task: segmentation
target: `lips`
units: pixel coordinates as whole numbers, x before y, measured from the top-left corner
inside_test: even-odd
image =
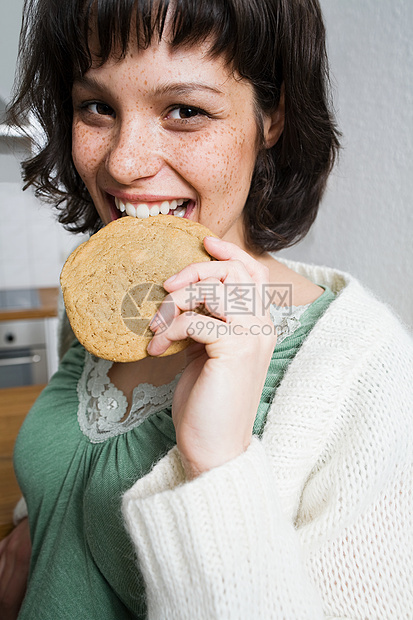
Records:
[[[151,216],[155,216],[161,214],[166,214],[173,215],[177,217],[184,217],[192,211],[195,205],[194,201],[183,198],[181,198],[170,200],[141,202],[137,203],[126,202],[115,196],[114,201],[117,210],[123,215],[127,215],[143,219]]]

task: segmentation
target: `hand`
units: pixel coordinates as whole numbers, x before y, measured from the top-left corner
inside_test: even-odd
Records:
[[[204,241],[207,251],[218,260],[188,266],[163,285],[169,293],[158,310],[158,314],[161,318],[164,304],[168,314],[174,308],[173,318],[167,329],[159,329],[160,321],[153,320],[155,334],[148,348],[150,355],[160,355],[174,342],[190,336],[194,342],[187,349],[187,365],[176,388],[172,407],[177,443],[188,477],[192,478],[201,473],[226,462],[245,451],[251,440],[253,425],[266,375],[276,341],[276,332],[268,312],[264,311],[260,293],[262,285],[268,281],[268,270],[236,245],[207,236]],[[243,310],[235,303],[228,303],[232,295],[243,290],[249,293]],[[192,311],[203,304],[212,316],[197,314]],[[208,291],[214,290],[212,302]]]
[[[18,616],[19,611],[25,594],[29,569],[31,552],[31,545],[28,519],[24,518],[12,531],[9,535],[0,542],[0,617],[3,620],[15,620]]]

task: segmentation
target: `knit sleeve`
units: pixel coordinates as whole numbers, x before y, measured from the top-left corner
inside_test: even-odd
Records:
[[[185,482],[184,473],[176,447],[154,467],[151,473],[137,483],[124,496],[123,510],[127,526],[137,550],[147,589],[149,619],[212,620],[289,618],[315,620],[324,617],[319,596],[305,572],[302,552],[296,532],[284,515],[274,487],[271,465],[259,439],[253,438],[251,445],[244,454],[224,465],[208,472],[189,482]]]
[[[344,619],[373,618],[377,620],[413,618],[413,532],[411,527],[413,475],[411,464],[390,456],[399,442],[384,429],[389,439],[388,450],[379,456],[360,427],[361,435],[353,431],[344,449],[337,450],[333,458],[311,476],[304,488],[297,517],[293,522],[285,515],[269,459],[261,440],[254,438],[248,450],[238,458],[187,483],[176,447],[125,494],[123,507],[125,520],[136,549],[146,586],[149,619],[213,620]],[[362,456],[358,448],[363,438],[369,447]]]

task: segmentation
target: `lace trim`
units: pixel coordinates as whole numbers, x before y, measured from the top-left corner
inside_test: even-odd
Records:
[[[277,344],[279,344],[294,333],[301,325],[300,319],[304,312],[308,309],[311,304],[310,303],[302,306],[296,306],[284,307],[273,305],[270,306],[270,314],[277,331]]]
[[[114,362],[100,359],[85,351],[85,365],[77,386],[77,391],[79,400],[78,415],[78,423],[83,434],[89,438],[90,442],[96,444],[125,433],[139,425],[152,414],[172,405],[174,391],[182,372],[178,373],[170,383],[158,387],[148,383],[139,384],[133,391],[132,403],[130,411],[126,416],[128,406],[127,397],[109,380],[108,373]],[[300,318],[310,304],[304,306],[290,307],[289,308],[270,305],[270,314],[278,333],[278,344],[291,335],[301,326]]]
[[[108,439],[127,432],[139,425],[150,415],[171,405],[175,388],[182,373],[177,374],[175,378],[168,384],[157,386],[147,383],[139,384],[133,391],[132,403],[130,411],[126,417],[128,402],[124,394],[110,381],[108,374],[113,362],[103,360],[86,352],[85,365],[77,387],[79,401],[78,416],[79,425],[83,433],[89,438],[92,443],[101,443]]]

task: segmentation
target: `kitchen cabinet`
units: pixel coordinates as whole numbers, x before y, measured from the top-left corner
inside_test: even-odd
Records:
[[[44,387],[42,384],[0,388],[0,539],[7,535],[13,526],[12,521],[13,509],[21,495],[14,473],[12,460],[14,444],[21,425],[33,403]],[[19,304],[9,303],[17,291],[0,291],[0,300],[3,306],[0,310],[0,326],[35,323],[44,322],[45,346],[47,350],[48,366],[48,375],[51,375],[57,365],[57,349],[56,336],[51,335],[56,333],[57,323],[58,287],[35,289],[32,297],[37,303],[25,303]],[[13,334],[5,329],[1,332],[10,338]],[[17,295],[17,299],[22,299],[22,295]]]
[[[57,287],[32,289],[35,294],[36,303],[30,303],[30,301],[19,306],[18,302],[14,305],[12,301],[8,303],[0,304],[0,321],[10,321],[30,319],[48,318],[57,316],[57,312],[59,288]],[[7,298],[7,291],[0,291],[0,298],[2,293]],[[9,293],[15,293],[12,289]]]
[[[0,391],[0,540],[6,536],[13,527],[12,517],[14,507],[21,496],[20,490],[14,474],[12,458],[15,441],[21,425],[33,403],[44,387],[43,385],[36,385],[4,389]]]
[[[20,289],[0,290],[0,388],[16,387],[22,385],[46,383],[57,369],[57,321],[58,289],[54,287],[41,289]]]

